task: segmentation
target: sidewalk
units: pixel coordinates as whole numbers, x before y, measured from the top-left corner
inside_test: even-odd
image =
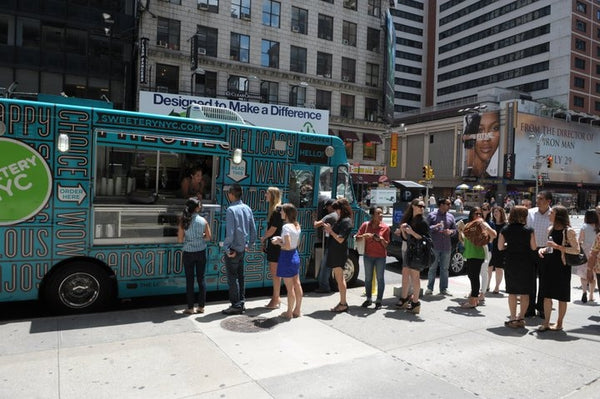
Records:
[[[454,297],[429,296],[422,299],[421,315],[416,316],[394,308],[393,286],[386,287],[383,308],[379,310],[361,308],[363,287],[349,289],[348,300],[351,307],[348,313],[335,314],[327,310],[338,302],[338,293],[325,296],[307,292],[303,305],[304,316],[287,322],[277,316],[283,311],[263,309],[269,298],[250,298],[246,315],[225,317],[220,312],[228,303],[209,303],[203,315],[183,316],[179,306],[64,317],[52,317],[0,324],[0,376],[0,397],[5,398],[230,398],[436,398],[596,398],[600,389],[599,375],[600,307],[595,304],[580,305],[581,290],[574,288],[565,320],[565,331],[537,333],[538,318],[529,319],[527,329],[508,329],[503,324],[508,313],[506,297],[489,296],[485,305],[475,309],[463,309],[458,306],[469,285],[466,275],[450,278],[450,289]]]

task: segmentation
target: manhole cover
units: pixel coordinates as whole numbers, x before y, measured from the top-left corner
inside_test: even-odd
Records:
[[[221,326],[225,329],[236,332],[251,333],[264,331],[274,328],[278,323],[276,318],[267,318],[259,316],[251,316],[239,315],[241,316],[229,317],[221,321]]]

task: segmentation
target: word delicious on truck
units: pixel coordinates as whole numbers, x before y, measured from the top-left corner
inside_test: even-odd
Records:
[[[236,113],[230,110],[193,104],[185,117],[160,116],[94,107],[4,99],[0,99],[0,287],[0,302],[38,299],[58,312],[90,311],[104,307],[116,298],[185,293],[181,246],[177,242],[177,228],[185,200],[181,186],[194,170],[202,169],[202,190],[197,193],[203,204],[203,212],[211,227],[213,238],[207,245],[207,290],[228,289],[221,245],[225,235],[225,209],[229,204],[226,193],[230,184],[239,183],[244,189],[243,201],[253,209],[259,231],[266,228],[267,204],[264,200],[266,189],[274,184],[283,190],[283,200],[296,206],[303,233],[299,246],[302,279],[313,279],[315,275],[315,234],[312,223],[324,197],[345,196],[355,205],[343,143],[338,137],[296,132],[246,125]],[[271,282],[268,265],[258,244],[246,253],[245,272],[247,288],[268,286]],[[358,274],[358,254],[353,252],[346,266],[347,281],[355,280]],[[365,214],[357,210],[355,224],[360,226]]]

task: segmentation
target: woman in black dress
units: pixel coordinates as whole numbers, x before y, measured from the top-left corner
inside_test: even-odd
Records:
[[[423,269],[423,265],[412,262],[412,256],[410,252],[411,245],[411,241],[421,239],[425,236],[429,236],[429,226],[423,216],[425,205],[424,201],[419,199],[414,199],[409,205],[403,216],[399,227],[394,234],[399,235],[408,242],[406,254],[403,258],[404,260],[402,270],[402,291],[400,300],[397,306],[401,308],[408,309],[410,313],[419,314],[421,305],[419,300],[420,286],[420,273]],[[409,287],[412,286],[412,298],[409,305]]]
[[[556,205],[550,209],[550,219],[551,225],[549,229],[547,246],[538,250],[539,257],[543,258],[540,275],[540,295],[544,300],[544,314],[545,318],[542,325],[537,330],[541,332],[549,330],[560,331],[563,327],[563,320],[566,313],[567,304],[570,300],[570,293],[571,267],[566,265],[565,253],[579,254],[579,244],[577,240],[576,233],[570,226],[568,210],[564,206]],[[556,324],[550,325],[550,319],[553,299],[558,300],[558,316]]]
[[[491,257],[488,268],[488,282],[487,291],[490,290],[491,277],[495,270],[495,287],[493,291],[494,294],[499,294],[500,285],[503,278],[503,272],[505,261],[505,253],[499,250],[498,241],[502,230],[507,224],[507,219],[506,214],[503,208],[495,205],[492,209],[492,223],[489,225],[497,232],[497,236],[492,243],[491,253]]]
[[[506,327],[516,328],[525,326],[524,318],[529,302],[529,292],[535,278],[535,264],[533,256],[536,246],[533,228],[526,226],[528,211],[525,206],[514,206],[509,215],[508,225],[503,228],[499,235],[496,249],[506,255],[504,261],[506,281],[506,289],[510,314],[510,320],[504,323]],[[520,314],[516,315],[517,300],[520,295]]]
[[[333,203],[332,207],[338,215],[338,221],[333,225],[326,223],[323,224],[323,228],[329,235],[327,246],[326,266],[332,269],[337,283],[340,295],[340,301],[334,308],[330,309],[333,312],[344,312],[348,310],[348,306],[346,298],[346,282],[343,273],[344,268],[348,258],[348,237],[350,236],[353,226],[353,213],[348,200],[344,198],[340,198]]]
[[[271,237],[280,236],[283,223],[280,212],[281,202],[281,197],[280,190],[276,187],[269,187],[265,194],[265,199],[269,204],[267,217],[268,221],[267,230],[261,240],[264,249],[266,247],[266,255],[269,266],[269,270],[273,283],[273,291],[272,298],[265,308],[274,309],[279,308],[280,304],[280,294],[281,278],[277,276],[277,267],[281,246],[275,245],[271,242]]]

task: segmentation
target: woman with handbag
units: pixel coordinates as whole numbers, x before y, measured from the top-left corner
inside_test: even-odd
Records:
[[[362,307],[369,307],[372,303],[372,289],[371,291],[374,270],[375,270],[377,281],[377,297],[375,303],[375,309],[381,308],[384,289],[385,288],[384,275],[387,253],[386,248],[390,241],[390,228],[383,221],[383,209],[379,207],[370,207],[371,220],[363,223],[359,229],[355,239],[360,240],[364,240],[365,249],[363,258],[364,262],[365,274],[366,300],[363,302]]]
[[[468,301],[461,304],[461,308],[474,308],[479,305],[480,285],[480,277],[481,268],[486,256],[486,251],[484,247],[488,245],[489,241],[495,239],[497,235],[496,231],[489,226],[483,219],[483,213],[480,207],[475,207],[470,211],[467,223],[463,229],[462,238],[464,244],[464,248],[463,256],[466,260],[466,265],[467,273],[471,286],[471,291],[468,298]],[[469,236],[470,226],[475,221],[481,225],[480,231],[479,235],[483,237],[483,233],[487,233],[487,242],[476,242],[474,238]]]
[[[425,236],[429,236],[429,226],[423,216],[425,205],[424,201],[420,199],[414,199],[408,206],[402,218],[400,226],[393,234],[400,235],[407,243],[407,250],[403,257],[402,278],[402,291],[400,300],[396,306],[415,314],[420,313],[421,304],[419,300],[420,286],[420,273],[424,268],[430,266],[419,263],[415,260],[418,256],[415,254],[416,248],[415,242],[422,239]],[[409,295],[409,289],[412,285],[412,299]]]
[[[589,254],[597,234],[600,232],[600,224],[598,215],[594,209],[585,211],[584,219],[584,223],[580,231],[578,241],[583,248],[585,255]],[[595,273],[589,273],[588,261],[584,264],[574,267],[576,273],[580,278],[583,293],[581,299],[582,303],[587,303],[588,299],[587,293],[589,288],[589,301],[593,302],[596,283]]]
[[[338,215],[338,221],[333,225],[326,223],[323,224],[323,228],[329,235],[327,249],[326,265],[329,269],[333,269],[334,276],[338,286],[340,297],[340,302],[334,307],[329,310],[336,313],[345,312],[349,309],[346,297],[346,293],[347,289],[343,271],[348,258],[348,239],[351,233],[353,226],[353,213],[350,204],[346,198],[340,198],[334,202],[332,206],[334,210]]]
[[[265,200],[269,203],[267,217],[268,222],[267,229],[264,235],[261,239],[263,250],[266,254],[266,257],[269,264],[269,270],[273,283],[273,293],[270,301],[265,307],[269,309],[277,309],[280,305],[280,300],[281,278],[277,276],[277,268],[281,247],[272,243],[270,238],[281,235],[283,223],[280,212],[281,202],[281,195],[280,190],[276,187],[269,187],[265,194]]]
[[[563,329],[563,321],[567,308],[567,304],[570,300],[571,282],[571,267],[567,265],[565,253],[579,254],[579,246],[575,231],[571,228],[568,210],[564,206],[556,205],[550,209],[549,217],[551,224],[548,231],[548,241],[546,246],[538,250],[539,257],[543,259],[541,267],[540,280],[540,295],[543,299],[544,313],[545,318],[542,325],[538,328],[538,332],[544,332],[548,330],[559,331]],[[550,325],[550,320],[553,299],[558,300],[558,316],[556,324]]]
[[[504,322],[506,327],[515,328],[521,328],[525,327],[524,317],[528,307],[530,288],[535,279],[535,265],[533,255],[537,247],[533,228],[526,226],[528,211],[525,206],[514,206],[509,215],[508,225],[501,230],[497,242],[497,250],[506,255],[503,265],[506,276],[506,291],[508,295],[508,303],[510,315],[509,321]],[[520,311],[518,315],[516,311],[517,307],[518,297],[520,297]]]

